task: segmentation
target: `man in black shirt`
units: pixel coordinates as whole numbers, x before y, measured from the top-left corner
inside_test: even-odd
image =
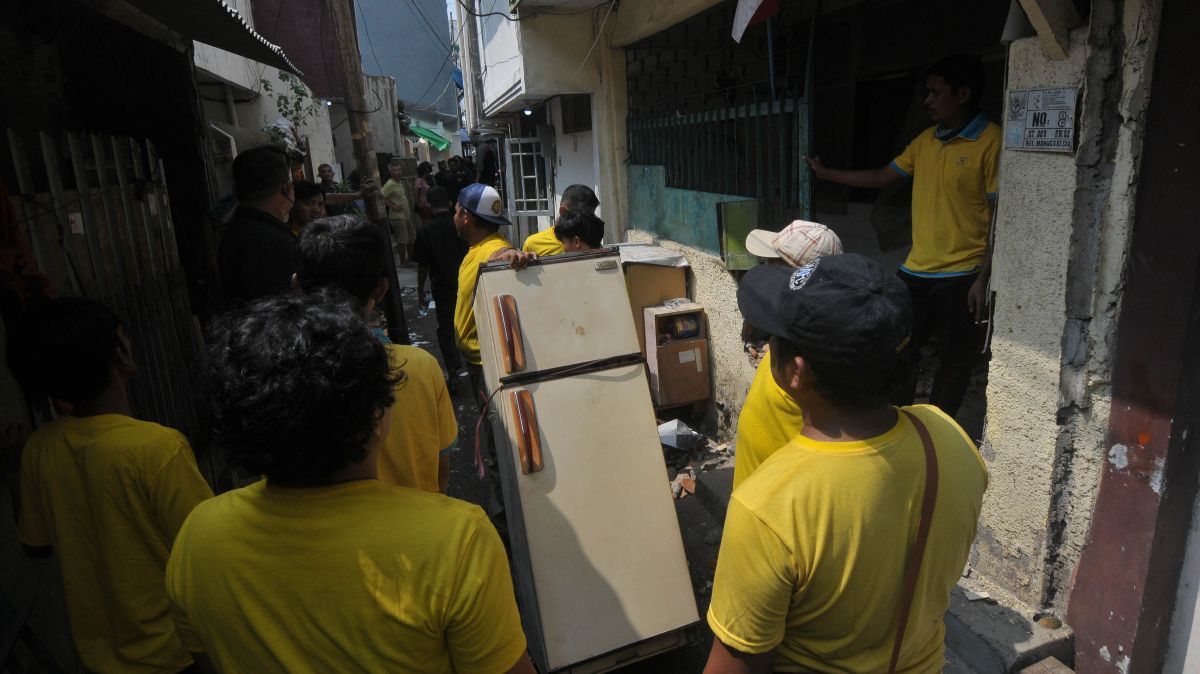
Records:
[[[274,147],[265,146],[251,149],[238,154],[233,163],[234,178],[238,207],[229,223],[218,249],[218,265],[221,283],[227,305],[231,306],[251,301],[287,289],[295,269],[296,239],[287,223],[294,201],[294,190],[287,160],[282,151]]]
[[[412,257],[418,264],[418,298],[423,308],[429,304],[425,294],[426,279],[432,279],[432,297],[434,301],[437,321],[437,338],[447,372],[448,386],[452,394],[457,392],[457,375],[461,362],[455,339],[454,319],[458,285],[458,271],[468,249],[467,243],[457,235],[450,210],[450,200],[447,191],[441,187],[433,187],[428,192],[426,197],[432,213],[431,219],[419,228],[416,236]]]

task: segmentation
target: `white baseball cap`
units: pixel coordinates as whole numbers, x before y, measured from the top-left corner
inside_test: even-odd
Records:
[[[760,229],[752,230],[747,236],[745,243],[746,250],[757,257],[766,258],[780,258],[793,267],[798,267],[827,255],[842,254],[843,248],[840,239],[832,230],[822,224],[801,220],[795,220],[779,232]]]
[[[511,225],[510,221],[502,215],[503,210],[501,197],[495,189],[480,183],[473,183],[463,188],[459,194],[458,203],[477,217],[498,225]]]

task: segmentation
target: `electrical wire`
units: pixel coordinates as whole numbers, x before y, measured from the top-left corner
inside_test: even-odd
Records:
[[[492,16],[498,16],[510,22],[516,22],[520,20],[518,18],[514,18],[509,14],[498,12],[479,13],[468,7],[460,0],[459,4],[460,4],[465,12],[477,18],[484,18]]]
[[[510,22],[517,22],[542,15],[561,16],[570,16],[589,13],[610,3],[606,1],[584,9],[559,12],[547,10],[535,10],[528,15],[523,16],[513,17],[509,14],[498,12],[493,12],[479,13],[464,6],[464,10],[469,14],[478,18],[482,18],[494,16],[500,17]]]
[[[422,22],[427,29],[436,46],[445,47],[449,47],[445,37],[441,35],[437,25],[424,12],[416,1],[412,0],[406,0],[409,6],[420,22]]]
[[[361,2],[355,0],[355,4],[358,9],[358,14],[362,19],[363,31],[368,43],[371,54],[381,75],[387,74],[386,73],[377,56],[369,31],[368,25],[369,23],[363,10]]]
[[[596,33],[596,36],[582,62],[577,67],[573,75],[577,75],[587,62],[603,33],[604,28],[609,17],[617,4],[618,0],[610,0],[609,9]]]
[[[559,12],[547,10],[535,10],[535,12],[530,14],[528,18],[540,15],[565,16],[572,16],[591,12],[608,4],[607,0],[585,9]]]
[[[445,58],[432,80],[420,96],[415,99],[413,105],[418,107],[425,103],[427,94],[430,92],[454,54],[454,45],[460,43],[465,27],[465,21],[460,26],[458,34],[454,42],[448,50]]]

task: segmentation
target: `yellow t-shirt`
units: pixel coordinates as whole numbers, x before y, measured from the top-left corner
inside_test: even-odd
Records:
[[[21,510],[17,538],[29,546],[52,546],[61,566],[71,631],[81,660],[88,670],[96,672],[169,672],[183,670],[192,660],[176,632],[164,586],[164,574],[170,549],[183,522],[195,505],[213,495],[200,473],[187,440],[177,430],[114,414],[85,417],[64,416],[32,433],[24,448],[21,471]]]
[[[912,424],[902,413],[897,424],[883,435],[859,442],[818,442],[801,435],[772,456],[731,495],[707,620],[721,642],[744,653],[764,653],[775,649],[775,671],[877,672],[886,670],[894,638],[909,547],[915,537],[926,475],[923,446]],[[898,672],[939,672],[943,666],[944,618],[950,591],[962,572],[975,532],[987,479],[986,468],[973,443],[953,420],[931,405],[907,407],[927,426],[937,452],[940,479],[934,516],[901,653]]]
[[[958,134],[945,143],[935,136],[936,127],[931,127],[914,139],[890,165],[901,175],[913,178],[912,203],[912,248],[903,266],[906,271],[926,276],[960,275],[978,269],[983,262],[987,246],[992,204],[998,193],[998,167],[1002,136],[1000,128],[981,113]]]
[[[391,204],[388,205],[388,215],[389,219],[408,222],[411,218],[411,214],[412,210],[410,206],[407,191],[404,185],[399,182],[389,179],[383,186],[381,190],[385,200],[393,203],[395,207]]]
[[[794,399],[777,384],[771,372],[770,351],[761,360],[739,416],[735,442],[735,462],[733,484],[735,489],[770,456],[793,439],[803,427],[803,418],[801,409]]]
[[[555,226],[551,228],[532,234],[526,238],[523,247],[523,251],[535,253],[538,257],[543,257],[561,254],[565,252],[562,243],[558,239],[555,232]]]
[[[315,488],[291,489],[271,486],[264,480],[202,503],[185,522],[169,560],[166,585],[182,634],[199,642],[221,672],[405,672],[470,674],[504,672],[518,662],[526,647],[503,546],[480,507],[437,494],[365,480]]]
[[[495,253],[512,247],[510,243],[497,233],[489,236],[478,243],[470,247],[460,266],[458,278],[458,293],[454,321],[457,345],[465,360],[474,365],[481,364],[478,335],[473,303],[475,288],[479,273],[479,266],[487,261]]]
[[[438,468],[441,456],[456,448],[458,428],[453,406],[438,362],[434,356],[419,347],[390,344],[388,348],[392,366],[403,370],[406,379],[397,387],[391,417],[391,425],[378,457],[378,475],[381,482],[433,492],[439,492]]]

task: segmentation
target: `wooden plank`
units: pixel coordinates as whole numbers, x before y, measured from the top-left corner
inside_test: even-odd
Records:
[[[49,280],[55,294],[69,294],[68,289],[72,287],[71,274],[63,251],[59,244],[59,226],[53,210],[54,202],[50,195],[44,193],[33,195],[24,202],[29,208],[27,214],[30,218],[29,223],[30,238],[36,238],[43,249],[47,251],[41,271]]]
[[[28,236],[34,257],[40,270],[44,273],[47,266],[46,248],[39,237],[35,235],[36,216],[32,213],[26,212],[26,200],[33,197],[35,190],[23,140],[20,135],[11,129],[6,129],[14,167],[17,175],[18,187],[22,200],[22,213],[21,217],[26,219],[28,231]]]
[[[177,302],[173,293],[171,256],[167,249],[175,244],[167,242],[163,222],[166,205],[159,192],[166,192],[156,181],[155,168],[157,161],[151,145],[131,138],[129,142],[135,178],[142,184],[144,197],[140,202],[142,225],[140,233],[144,240],[150,274],[149,286],[154,308],[152,327],[162,339],[167,366],[158,373],[158,385],[165,394],[166,425],[190,431],[189,411],[192,407],[191,390],[186,379],[191,359],[184,347],[188,332],[182,333],[177,317]]]
[[[109,283],[105,273],[106,263],[100,252],[96,215],[92,207],[92,198],[90,184],[88,180],[82,145],[77,134],[68,132],[67,136],[69,153],[75,181],[85,241],[90,264],[91,279],[95,284],[95,295],[107,303],[110,299]]]
[[[191,308],[191,301],[187,286],[187,281],[179,255],[178,242],[174,228],[164,163],[157,155],[153,143],[147,140],[147,151],[151,166],[155,168],[152,178],[159,197],[159,219],[165,259],[168,296],[180,351],[181,361],[174,370],[177,374],[177,390],[179,409],[182,414],[177,427],[189,434],[199,428],[199,415],[194,398],[190,364],[195,361],[202,343],[196,339],[197,331]]]
[[[127,156],[136,164],[137,156],[131,156],[131,146],[128,139],[116,137],[110,139],[122,206],[122,236],[133,283],[131,290],[139,305],[137,332],[138,341],[144,344],[150,353],[151,361],[138,378],[146,394],[147,407],[141,412],[146,416],[165,424],[171,416],[170,387],[162,385],[162,373],[168,372],[172,364],[167,343],[162,330],[157,328],[158,304],[141,239],[141,210],[134,204],[126,161]]]
[[[59,231],[63,252],[67,257],[68,281],[74,295],[83,295],[82,283],[78,271],[74,266],[67,240],[71,235],[66,224],[68,218],[65,214],[66,210],[69,205],[66,201],[57,155],[57,147],[53,138],[45,132],[38,132],[53,203],[52,213]]]
[[[1069,31],[1081,23],[1081,18],[1070,0],[1020,0],[1020,4],[1036,31],[1043,49],[1052,60],[1063,60],[1067,58],[1069,47]]]

